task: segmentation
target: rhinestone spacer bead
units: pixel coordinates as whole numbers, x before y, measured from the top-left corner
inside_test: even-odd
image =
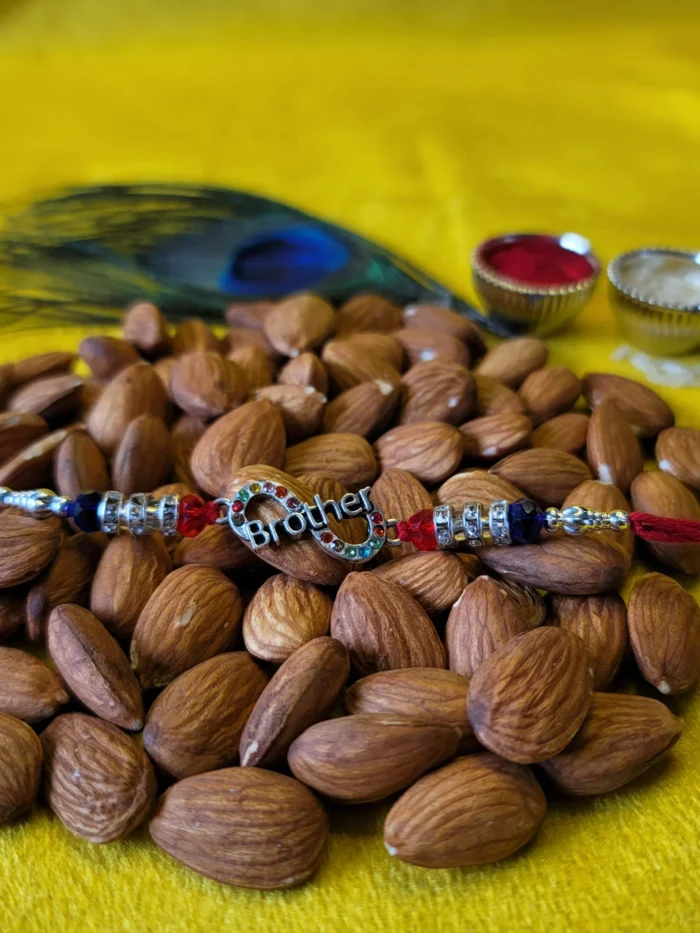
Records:
[[[115,534],[119,531],[120,523],[120,518],[123,500],[123,494],[115,490],[111,490],[105,493],[98,508],[98,517],[102,531],[108,534]]]
[[[440,548],[450,548],[455,546],[454,525],[454,512],[451,505],[440,505],[435,508],[433,514],[433,520],[435,531],[436,540]]]
[[[466,542],[469,546],[478,547],[484,545],[483,526],[481,508],[480,502],[466,502],[463,508],[462,517],[462,528]]]
[[[511,540],[508,517],[508,502],[505,500],[498,500],[491,503],[489,510],[489,529],[493,545],[501,546],[507,546],[511,544]]]

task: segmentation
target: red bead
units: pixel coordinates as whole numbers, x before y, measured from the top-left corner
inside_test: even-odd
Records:
[[[231,510],[235,513],[240,513],[244,507],[242,502],[236,499],[231,506]]]
[[[178,516],[177,531],[181,534],[187,537],[193,537],[199,534],[207,524],[203,500],[197,496],[193,495],[187,495],[180,500]]]
[[[321,534],[320,538],[322,542],[327,544],[331,542],[334,536],[331,532],[326,531]]]
[[[221,505],[213,501],[209,501],[204,506],[204,515],[206,524],[209,525],[215,524],[217,520],[221,515]]]
[[[300,505],[299,501],[296,497],[290,496],[286,501],[287,506],[293,510],[297,509]]]
[[[484,262],[495,271],[524,284],[550,286],[557,286],[578,283],[590,277],[594,271],[592,264],[586,257],[562,246],[556,238],[543,235],[529,235],[514,237],[504,237],[493,240],[482,249],[481,256]]]
[[[377,527],[373,529],[374,533],[375,536],[382,537],[385,535],[385,529],[382,527]]]
[[[288,491],[284,486],[276,486],[275,493],[278,498],[282,498],[286,496]]]
[[[381,523],[383,522],[383,518],[382,514],[378,512],[374,512],[371,516],[371,521],[376,524]]]

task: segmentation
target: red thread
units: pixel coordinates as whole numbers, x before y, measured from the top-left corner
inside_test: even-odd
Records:
[[[413,543],[418,550],[437,550],[437,541],[435,535],[432,510],[423,510],[414,514],[406,521],[399,521],[396,526],[396,535],[400,541]]]
[[[666,518],[640,512],[633,512],[629,514],[630,527],[636,535],[645,540],[669,543],[700,543],[700,521],[685,519]]]

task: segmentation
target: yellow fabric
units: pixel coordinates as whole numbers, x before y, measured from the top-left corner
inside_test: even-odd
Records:
[[[279,197],[384,240],[469,295],[469,249],[487,233],[523,229],[576,230],[590,236],[603,258],[643,242],[698,247],[700,87],[697,3],[532,0],[450,3],[272,0],[253,3],[77,0],[0,0],[0,202],[70,182],[169,179],[231,184]],[[501,865],[470,871],[430,872],[395,862],[385,853],[380,836],[384,805],[334,811],[328,855],[315,881],[296,891],[264,894],[228,889],[184,870],[150,844],[144,829],[126,842],[99,847],[78,841],[42,809],[28,821],[0,830],[0,929],[5,933],[123,933],[379,931],[632,931],[700,929],[700,696],[671,702],[686,718],[686,732],[670,762],[624,791],[596,800],[554,802],[534,846]],[[602,367],[633,374],[626,364],[610,364],[609,355],[618,342],[603,287],[584,316],[569,332],[551,341],[553,359],[581,370]],[[67,331],[0,339],[2,358],[18,357],[51,345],[74,346],[77,334]],[[662,391],[684,424],[698,424],[697,391]]]

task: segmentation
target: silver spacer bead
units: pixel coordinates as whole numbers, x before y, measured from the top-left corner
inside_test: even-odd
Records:
[[[493,545],[501,546],[507,546],[511,544],[511,540],[508,517],[508,504],[507,500],[498,500],[491,503],[489,510],[489,529]]]
[[[481,506],[480,502],[466,502],[463,508],[462,517],[462,528],[466,542],[469,546],[476,547],[483,546],[485,543],[484,539]]]
[[[156,516],[154,507],[155,501],[149,494],[138,493],[132,495],[121,507],[120,526],[136,536],[144,536],[152,533],[157,529],[155,525]]]
[[[580,506],[571,506],[561,510],[561,517],[563,530],[568,534],[580,534],[590,530],[588,511]]]
[[[57,496],[56,494],[53,498],[49,506],[51,513],[60,517],[66,517],[68,509],[71,499],[64,496]]]
[[[159,529],[164,536],[169,537],[177,534],[177,527],[180,497],[175,494],[163,496],[157,503],[157,516]]]
[[[608,514],[610,525],[611,528],[616,531],[625,531],[629,529],[630,525],[628,512],[621,510],[614,510]]]
[[[455,547],[454,511],[451,505],[440,505],[435,508],[433,512],[433,519],[436,537],[439,548],[450,548]]]
[[[545,530],[550,533],[555,533],[561,530],[562,526],[562,515],[559,509],[554,507],[550,507],[545,510]]]
[[[98,507],[97,515],[100,522],[102,532],[109,534],[115,534],[119,532],[123,495],[117,491],[112,490],[105,493]]]
[[[11,490],[7,487],[3,486],[0,486],[0,505],[5,505],[5,497],[10,494],[11,494]]]
[[[34,517],[37,518],[49,517],[53,514],[51,504],[56,495],[52,490],[43,489],[29,490],[22,494],[22,501],[20,507]]]

